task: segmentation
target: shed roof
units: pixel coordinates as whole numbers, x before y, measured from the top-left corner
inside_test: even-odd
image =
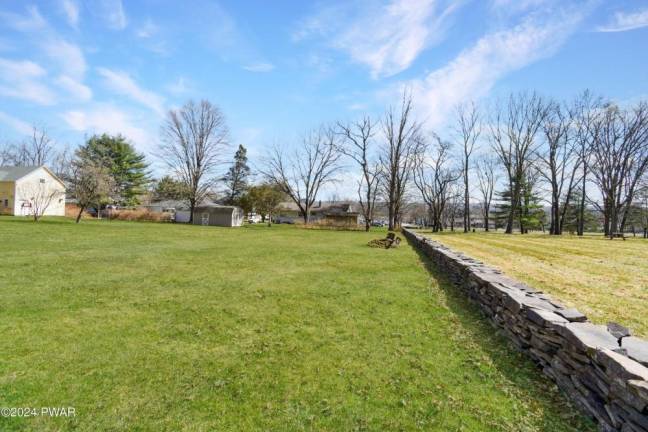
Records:
[[[231,212],[235,210],[235,209],[239,209],[241,207],[234,206],[230,206],[214,204],[210,204],[206,205],[200,205],[196,206],[194,210],[196,211],[200,210],[203,211],[208,210],[217,211],[221,211],[225,212],[227,211]]]

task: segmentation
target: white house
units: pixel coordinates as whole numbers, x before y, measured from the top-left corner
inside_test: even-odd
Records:
[[[20,216],[30,216],[36,212],[40,215],[55,216],[65,216],[65,184],[45,166],[33,166],[31,167],[0,167],[0,214]]]

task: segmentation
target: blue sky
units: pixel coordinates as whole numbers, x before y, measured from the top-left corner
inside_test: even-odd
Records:
[[[71,0],[15,1],[0,0],[0,140],[18,140],[35,124],[46,127],[60,145],[81,143],[85,135],[97,132],[124,133],[141,150],[153,155],[159,139],[159,128],[165,112],[189,99],[207,98],[221,107],[228,119],[233,144],[243,143],[255,159],[268,144],[297,142],[298,135],[320,123],[355,118],[365,113],[379,115],[388,104],[395,102],[403,85],[413,90],[418,114],[432,128],[443,130],[454,105],[467,99],[486,100],[516,90],[535,89],[545,95],[569,99],[585,87],[623,103],[648,96],[648,1],[490,0],[364,0],[356,2],[258,1]]]

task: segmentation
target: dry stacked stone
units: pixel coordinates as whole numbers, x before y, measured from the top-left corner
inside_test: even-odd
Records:
[[[633,336],[628,329],[618,324],[598,325],[588,322],[587,317],[575,309],[566,307],[540,291],[520,282],[507,277],[497,270],[409,230],[403,229],[403,233],[408,240],[432,260],[467,296],[480,305],[483,311],[500,330],[521,350],[527,353],[573,402],[585,413],[595,418],[601,431],[648,432],[648,342]]]

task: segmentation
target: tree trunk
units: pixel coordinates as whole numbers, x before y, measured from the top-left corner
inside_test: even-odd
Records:
[[[196,204],[195,200],[191,199],[190,200],[190,209],[189,224],[193,224],[194,220],[194,213]]]
[[[466,167],[464,177],[464,184],[465,188],[464,199],[464,233],[467,233],[469,231],[470,217],[469,190],[469,183],[467,167],[467,159],[466,161]]]
[[[518,194],[510,187],[511,193],[511,199],[509,213],[507,219],[507,224],[505,232],[507,234],[513,234],[513,224],[518,201]]]
[[[485,231],[488,232],[489,232],[489,207],[486,207],[485,212],[484,223],[485,221]]]
[[[81,206],[75,222],[76,223],[78,224],[79,223],[82,216],[82,214],[85,208],[85,206]]]
[[[577,232],[577,236],[584,236],[584,224],[585,202],[586,193],[585,189],[586,185],[587,169],[587,164],[584,163],[582,184],[581,193],[581,198],[579,208],[579,212]]]

